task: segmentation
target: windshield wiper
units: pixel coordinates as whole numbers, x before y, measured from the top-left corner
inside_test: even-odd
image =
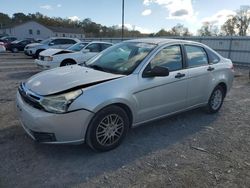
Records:
[[[89,65],[87,66],[95,70],[98,70],[106,72],[101,66],[95,65]]]

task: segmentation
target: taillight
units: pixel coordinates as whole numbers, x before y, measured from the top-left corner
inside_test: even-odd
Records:
[[[231,69],[234,73],[234,66],[232,62],[231,67]]]

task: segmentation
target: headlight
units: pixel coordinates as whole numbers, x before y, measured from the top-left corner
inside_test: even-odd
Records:
[[[44,56],[44,61],[53,61],[53,57],[49,56]]]
[[[56,113],[63,113],[67,112],[68,109],[71,103],[78,97],[82,94],[82,92],[81,90],[78,90],[74,91],[67,93],[55,96],[51,96],[45,97],[40,101],[40,103],[46,111]]]

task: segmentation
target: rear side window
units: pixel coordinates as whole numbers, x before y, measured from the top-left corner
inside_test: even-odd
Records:
[[[85,48],[88,49],[89,49],[90,52],[100,52],[101,51],[100,46],[98,43],[93,43],[91,44]]]
[[[52,45],[57,45],[62,44],[62,39],[56,39],[54,40],[53,40],[49,43]]]
[[[76,42],[76,41],[69,39],[60,39],[61,44],[75,44]]]
[[[76,41],[69,39],[56,39],[51,42],[52,43],[55,45],[66,44],[75,44],[76,42]]]
[[[156,66],[160,66],[165,67],[169,69],[169,71],[173,71],[182,69],[182,58],[181,47],[178,45],[173,45],[175,46],[170,46],[163,49],[152,59],[150,65],[151,63],[151,69],[155,67]]]
[[[65,42],[65,44],[75,44],[76,42],[76,41],[71,39],[67,39]]]
[[[110,44],[101,44],[102,51],[103,50],[104,50],[112,45]]]
[[[219,62],[220,60],[219,56],[217,55],[212,51],[208,49],[206,49],[209,59],[209,63],[211,64],[215,64]]]
[[[187,57],[188,67],[194,67],[206,65],[208,64],[208,59],[207,55],[205,51],[202,47],[190,45],[185,45],[186,53],[187,53]]]
[[[27,40],[23,40],[25,41],[21,41],[20,44],[25,45],[29,43],[31,43]]]

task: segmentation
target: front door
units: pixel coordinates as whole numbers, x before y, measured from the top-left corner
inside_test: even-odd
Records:
[[[152,59],[146,68],[147,69],[151,69],[155,66],[160,66],[168,68],[170,72],[169,76],[161,77],[156,77],[144,78],[143,76],[139,78],[139,86],[138,90],[134,93],[137,103],[137,123],[144,121],[150,120],[176,112],[186,107],[187,87],[187,77],[188,71],[185,69],[183,69],[183,60],[181,47],[178,45],[171,45],[173,46],[168,46],[159,51]]]

